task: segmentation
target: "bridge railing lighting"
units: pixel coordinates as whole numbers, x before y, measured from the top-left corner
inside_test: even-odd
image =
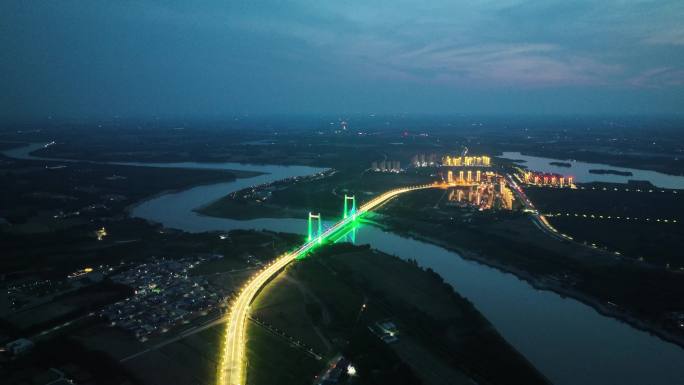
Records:
[[[217,376],[219,385],[244,384],[245,342],[246,325],[249,313],[250,305],[261,288],[274,276],[292,261],[299,257],[361,215],[388,200],[402,193],[425,188],[437,187],[437,183],[430,185],[422,185],[404,188],[393,189],[371,200],[354,211],[353,215],[343,219],[324,231],[319,231],[316,237],[313,237],[292,252],[283,254],[251,277],[241,288],[238,295],[231,302],[228,313],[221,358]]]

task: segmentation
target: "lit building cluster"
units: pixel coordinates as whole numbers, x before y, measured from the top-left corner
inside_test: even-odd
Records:
[[[501,198],[502,206],[502,208],[509,210],[513,210],[513,201],[514,199],[512,190],[508,188],[503,180],[501,180],[499,185],[500,189],[499,190]]]
[[[192,277],[189,271],[205,261],[223,257],[217,255],[210,257],[199,257],[176,260],[156,260],[150,263],[141,264],[112,276],[112,281],[134,288],[134,295],[104,308],[100,314],[112,324],[130,332],[143,342],[152,334],[165,332],[174,326],[219,308],[230,294],[227,290],[215,286],[209,283],[206,277]]]
[[[417,154],[412,157],[411,164],[415,167],[429,167],[437,165],[437,155],[433,153],[434,154]]]
[[[385,160],[377,162],[372,162],[371,166],[371,170],[377,172],[393,172],[397,173],[402,171],[400,161],[396,160],[392,161],[393,160]]]
[[[467,185],[478,184],[484,181],[492,181],[497,175],[490,171],[484,172],[480,170],[447,170],[445,181],[450,185]]]
[[[447,155],[442,158],[442,166],[469,167],[491,167],[491,158],[485,155],[479,156],[451,156]]]
[[[526,184],[531,185],[546,186],[562,188],[568,187],[571,188],[575,188],[573,176],[565,176],[558,174],[529,171],[523,171],[521,177],[519,174],[519,179]]]
[[[501,176],[492,172],[487,172],[483,173],[478,170],[476,172],[460,170],[456,178],[451,169],[447,173],[446,181],[448,186],[453,187],[449,192],[448,199],[453,204],[474,206],[481,210],[491,209],[496,207],[507,210],[513,210],[514,195],[511,189],[507,187],[505,179]]]

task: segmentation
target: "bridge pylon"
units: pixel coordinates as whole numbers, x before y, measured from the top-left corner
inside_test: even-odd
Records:
[[[308,236],[307,240],[310,241],[316,237],[320,236],[322,233],[322,226],[321,217],[320,213],[316,214],[309,212],[308,219]],[[315,235],[314,233],[314,229],[313,220],[316,220],[317,223]]]
[[[356,205],[355,196],[353,195],[349,196],[345,193],[344,200],[344,210],[343,217],[346,218],[356,213]],[[348,201],[351,201],[351,205],[348,204]]]

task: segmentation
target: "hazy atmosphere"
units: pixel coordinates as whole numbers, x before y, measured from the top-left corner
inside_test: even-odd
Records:
[[[5,119],[87,118],[173,116],[189,117],[224,116],[232,114],[357,112],[364,113],[412,112],[455,113],[677,113],[684,102],[684,2],[675,0],[657,1],[604,0],[600,1],[446,1],[267,1],[243,2],[215,1],[8,1],[0,3],[0,81],[2,85],[0,116]]]
[[[125,0],[0,0],[0,384],[12,385],[683,385],[684,375],[684,0],[643,1],[477,0],[309,0],[193,1]]]

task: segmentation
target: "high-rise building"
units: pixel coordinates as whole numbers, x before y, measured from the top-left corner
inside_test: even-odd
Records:
[[[467,181],[470,182],[472,181],[472,172],[471,170],[467,170]]]
[[[464,181],[464,172],[465,171],[461,170],[459,172],[459,182],[463,183]]]
[[[371,169],[375,171],[378,171],[378,165],[377,161],[373,161],[375,162],[372,162]]]
[[[476,182],[478,182],[479,183],[481,179],[481,172],[480,170],[476,170]]]
[[[506,209],[508,210],[512,210],[513,204],[512,206],[513,198],[513,194],[511,190],[505,187],[501,195],[502,202],[502,206]]]
[[[442,166],[454,166],[458,167],[465,166],[490,167],[491,163],[491,158],[488,156],[453,156],[445,155],[442,159]],[[431,164],[434,163],[434,154],[431,154],[429,161]]]
[[[447,173],[447,182],[451,184],[452,182],[453,184],[453,171],[451,170],[450,169]]]

